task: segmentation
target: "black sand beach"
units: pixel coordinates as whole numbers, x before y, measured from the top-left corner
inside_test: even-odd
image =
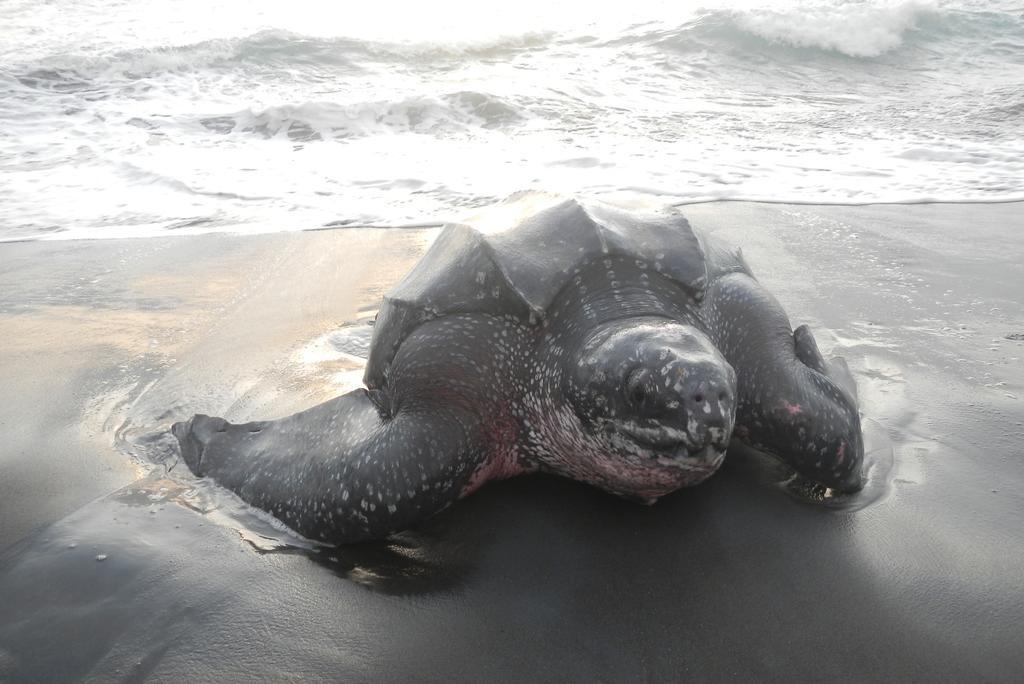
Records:
[[[194,493],[186,477],[159,431],[197,411],[239,420],[276,417],[322,401],[358,376],[358,364],[321,351],[323,335],[372,313],[379,297],[415,261],[437,231],[360,229],[280,234],[0,244],[0,431],[0,681],[536,681],[821,680],[844,681],[1019,681],[1024,668],[1024,262],[1024,204],[833,207],[716,203],[684,208],[692,223],[742,245],[748,262],[798,323],[811,323],[824,352],[845,356],[858,382],[872,467],[866,492],[849,502],[799,500],[782,489],[776,469],[752,453],[731,452],[722,471],[704,484],[643,508],[571,482],[536,475],[491,485],[417,529],[380,543],[314,552],[262,542]]]

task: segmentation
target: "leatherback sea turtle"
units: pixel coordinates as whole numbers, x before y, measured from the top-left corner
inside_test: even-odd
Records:
[[[310,539],[337,544],[381,537],[432,515],[491,480],[539,470],[567,476],[644,503],[708,478],[721,466],[731,436],[778,457],[806,477],[843,492],[860,489],[863,443],[854,389],[842,360],[824,361],[807,326],[793,330],[781,306],[755,279],[740,253],[695,230],[675,211],[643,216],[601,204],[567,200],[542,209],[504,232],[485,235],[466,225],[447,225],[421,261],[384,299],[376,319],[363,387],[285,419],[238,424],[202,415],[172,426],[186,464],[197,475],[210,477]]]

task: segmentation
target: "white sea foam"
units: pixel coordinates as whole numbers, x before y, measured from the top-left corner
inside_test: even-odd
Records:
[[[735,13],[735,21],[739,27],[769,41],[798,47],[831,50],[854,57],[875,57],[899,47],[903,42],[905,33],[914,28],[917,18],[923,13],[932,11],[932,6],[917,1],[887,2],[873,2],[800,4],[783,10],[757,9]]]
[[[524,188],[580,194],[633,203],[724,199],[840,203],[940,201],[1005,201],[1024,197],[1024,139],[1018,83],[1024,22],[1011,0],[812,0],[733,0],[711,11],[668,0],[636,0],[597,14],[580,4],[533,1],[500,6],[476,2],[369,6],[357,16],[326,0],[289,3],[184,0],[172,5],[110,7],[111,0],[60,0],[46,4],[9,0],[0,38],[0,240],[140,236],[221,231],[263,232],[328,226],[417,224],[451,220]]]

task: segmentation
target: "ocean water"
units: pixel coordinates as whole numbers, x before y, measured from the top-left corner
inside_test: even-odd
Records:
[[[532,188],[626,201],[677,203],[724,199],[828,203],[1014,200],[1024,198],[1024,2],[999,0],[735,2],[714,4],[637,0],[598,13],[590,2],[487,2],[371,3],[242,1],[2,0],[0,12],[0,240],[124,237],[223,231],[258,232],[352,225],[401,225],[447,221],[520,190]]]

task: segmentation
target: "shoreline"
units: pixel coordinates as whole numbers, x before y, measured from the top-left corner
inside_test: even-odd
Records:
[[[832,202],[783,200],[763,198],[713,198],[685,200],[674,202],[662,202],[657,199],[673,195],[642,195],[635,198],[636,202],[624,204],[654,209],[665,207],[684,209],[690,206],[744,204],[771,206],[816,207],[825,209],[834,208],[908,207],[938,205],[983,207],[993,205],[1020,204],[1024,207],[1024,196],[986,200],[973,199],[957,200],[928,198],[907,200],[851,202],[836,201]],[[192,238],[207,235],[230,237],[255,237],[288,233],[318,232],[340,230],[420,230],[440,228],[450,223],[458,223],[462,219],[454,218],[450,220],[427,220],[393,224],[375,223],[348,223],[342,219],[325,225],[285,230],[272,230],[251,232],[239,231],[216,231],[189,233],[167,231],[159,233],[133,236],[118,236],[60,237],[61,233],[53,233],[40,236],[0,237],[0,245],[30,242],[58,242],[155,239],[170,238]],[[478,209],[485,210],[492,205],[486,205]],[[602,201],[602,197],[596,196],[595,200]],[[520,193],[514,193],[508,197],[514,197]],[[609,202],[615,204],[613,196]]]

